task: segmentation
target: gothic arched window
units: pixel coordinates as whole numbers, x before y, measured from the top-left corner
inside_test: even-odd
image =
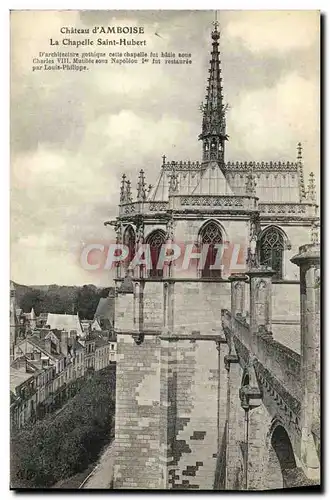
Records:
[[[262,233],[259,245],[260,251],[260,264],[272,268],[275,272],[274,278],[282,279],[283,273],[283,263],[284,241],[283,235],[279,229],[275,227],[269,227]]]
[[[150,250],[151,262],[151,268],[149,271],[149,276],[151,277],[158,278],[156,277],[163,278],[163,269],[157,269],[157,265],[159,258],[162,246],[166,241],[166,235],[164,231],[160,229],[158,229],[151,232],[147,237],[146,242],[149,246]]]
[[[221,250],[217,247],[223,243],[222,233],[217,223],[213,221],[208,221],[202,228],[200,232],[199,241],[201,245],[209,245],[205,262],[204,266],[201,272],[201,277],[216,278],[221,278],[221,274],[220,263],[219,264],[219,269],[210,269],[210,266],[214,265],[216,258],[217,252]]]
[[[127,266],[132,261],[135,255],[135,244],[136,242],[135,233],[133,228],[130,224],[126,229],[124,233],[123,243],[128,247],[128,252],[129,250],[128,256],[126,260]]]

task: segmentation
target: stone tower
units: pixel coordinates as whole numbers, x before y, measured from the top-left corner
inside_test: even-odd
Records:
[[[295,273],[296,267],[290,260],[302,243],[317,216],[316,200],[305,194],[301,146],[297,162],[225,162],[226,125],[225,118],[226,107],[223,102],[218,28],[216,23],[211,35],[211,56],[200,138],[202,145],[202,161],[172,162],[163,157],[158,180],[154,188],[148,188],[143,170],[139,172],[136,199],[132,194],[131,183],[124,175],[121,183],[119,213],[115,221],[105,223],[115,227],[117,245],[127,245],[128,256],[125,262],[118,263],[116,270],[115,329],[117,336],[117,372],[114,488],[187,489],[214,489],[216,476],[223,466],[223,443],[230,427],[227,399],[228,363],[234,361],[222,330],[221,309],[230,309],[232,280],[228,277],[233,273],[242,273],[260,264],[272,268],[272,329],[274,338],[281,337],[292,343],[296,338],[299,351],[299,281]],[[247,311],[250,299],[245,278],[238,283],[242,289],[239,311]],[[164,243],[177,243],[183,252],[174,262],[164,250]],[[148,247],[151,267],[140,259]],[[268,311],[259,311],[258,316],[268,318]]]
[[[303,388],[302,401],[302,423],[301,456],[309,477],[314,478],[319,478],[320,446],[320,417],[321,413],[320,400],[320,381],[321,375],[320,366],[321,362],[320,347],[320,246],[317,240],[309,244],[299,247],[299,253],[293,257],[292,261],[300,268],[301,312],[301,379]]]

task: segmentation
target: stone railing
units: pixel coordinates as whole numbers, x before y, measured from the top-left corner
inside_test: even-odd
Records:
[[[119,210],[119,215],[123,216],[124,215],[130,216],[140,214],[145,214],[152,213],[150,214],[165,212],[169,209],[169,203],[166,201],[151,201],[139,202],[135,201],[137,202],[133,202],[120,205]]]
[[[203,164],[198,161],[194,162],[190,161],[168,161],[164,163],[163,162],[162,168],[167,171],[173,171],[171,170],[180,171],[189,171],[193,170],[198,171],[202,169],[202,165]]]
[[[232,171],[249,171],[253,170],[254,172],[258,171],[281,172],[296,172],[298,169],[298,163],[294,162],[269,162],[226,162],[224,169],[229,172]]]
[[[237,196],[223,195],[219,196],[213,195],[173,195],[170,204],[172,210],[182,210],[207,209],[226,211],[242,211],[257,210],[257,202],[255,198],[244,196]]]
[[[247,172],[251,170],[256,171],[283,172],[297,172],[298,168],[298,162],[271,162],[254,162],[240,162],[226,162],[222,168],[226,171],[245,171]],[[194,170],[198,171],[204,168],[203,162],[195,161],[196,162],[188,161],[167,161],[162,164],[162,168],[167,171],[176,170],[176,171],[183,170],[189,171]]]
[[[169,203],[166,201],[150,201],[145,204],[146,206],[144,207],[147,212],[165,212],[169,207]]]
[[[267,368],[279,381],[283,383],[287,390],[298,399],[301,400],[301,360],[300,355],[290,349],[279,342],[267,337],[257,336],[256,341],[256,346],[255,350],[258,358],[265,368]]]
[[[272,216],[276,217],[283,216],[285,217],[290,216],[295,216],[312,217],[317,216],[317,211],[316,206],[312,204],[304,203],[299,204],[297,203],[289,203],[285,202],[283,203],[259,203],[259,210],[262,215]]]
[[[256,357],[261,364],[279,381],[280,381],[289,393],[299,400],[301,399],[301,359],[300,355],[279,342],[272,339],[271,335],[265,335],[255,334],[253,337],[248,324],[243,318],[238,317],[232,318],[231,313],[227,310],[222,310],[222,323],[224,330],[230,330],[235,342],[236,337],[246,349],[250,350],[252,355]]]
[[[165,212],[170,209],[177,210],[209,209],[225,211],[246,211],[259,209],[261,215],[271,217],[317,217],[317,208],[314,204],[304,203],[300,204],[296,203],[260,203],[257,205],[256,199],[252,197],[233,195],[197,195],[174,195],[170,197],[170,201],[151,201],[139,202],[137,201],[120,205],[120,215],[129,215],[155,213],[160,213]]]

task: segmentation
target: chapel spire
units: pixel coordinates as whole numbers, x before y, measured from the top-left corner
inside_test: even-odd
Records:
[[[302,145],[300,141],[297,146],[297,160],[299,179],[299,185],[300,201],[303,201],[306,197],[305,187],[304,180],[303,158],[302,151]]]
[[[198,138],[203,141],[203,162],[207,162],[212,160],[217,161],[220,165],[224,164],[224,147],[225,141],[229,139],[226,133],[226,126],[225,117],[226,107],[223,102],[219,44],[220,33],[217,28],[219,24],[215,14],[214,28],[211,35],[212,41],[212,47],[209,72],[205,101],[200,108],[203,114],[202,125],[202,132]]]

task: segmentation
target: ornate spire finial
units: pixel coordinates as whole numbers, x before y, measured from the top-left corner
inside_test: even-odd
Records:
[[[225,117],[226,111],[226,107],[223,102],[221,70],[220,65],[219,39],[220,35],[218,28],[217,14],[215,14],[214,28],[211,33],[212,43],[212,47],[209,74],[206,91],[206,96],[204,104],[200,108],[203,114],[202,125],[202,132],[198,138],[203,141],[203,163],[212,160],[219,162],[220,165],[224,164],[224,145],[228,137],[226,133],[226,122]]]
[[[214,31],[217,32],[218,30],[219,22],[217,20],[217,11],[215,11],[215,18],[212,24],[214,25]]]
[[[299,178],[299,185],[300,201],[304,200],[306,198],[306,194],[304,180],[303,164],[302,157],[302,146],[301,142],[298,142],[297,147],[297,159]]]
[[[311,172],[309,176],[308,189],[307,196],[309,200],[315,203],[316,201],[316,193],[315,176],[313,172]]]
[[[140,201],[144,201],[146,198],[146,187],[144,173],[143,169],[141,169],[139,175],[137,187],[137,200]]]
[[[122,178],[120,190],[120,203],[124,203],[126,199],[126,175],[124,174],[123,173]]]
[[[297,160],[300,161],[302,160],[302,146],[301,142],[298,142],[297,147]]]
[[[130,180],[127,180],[126,185],[126,200],[128,203],[132,203],[133,199],[132,198],[131,188],[131,184]]]
[[[165,165],[166,161],[166,156],[165,153],[162,157],[163,163],[163,167]]]

